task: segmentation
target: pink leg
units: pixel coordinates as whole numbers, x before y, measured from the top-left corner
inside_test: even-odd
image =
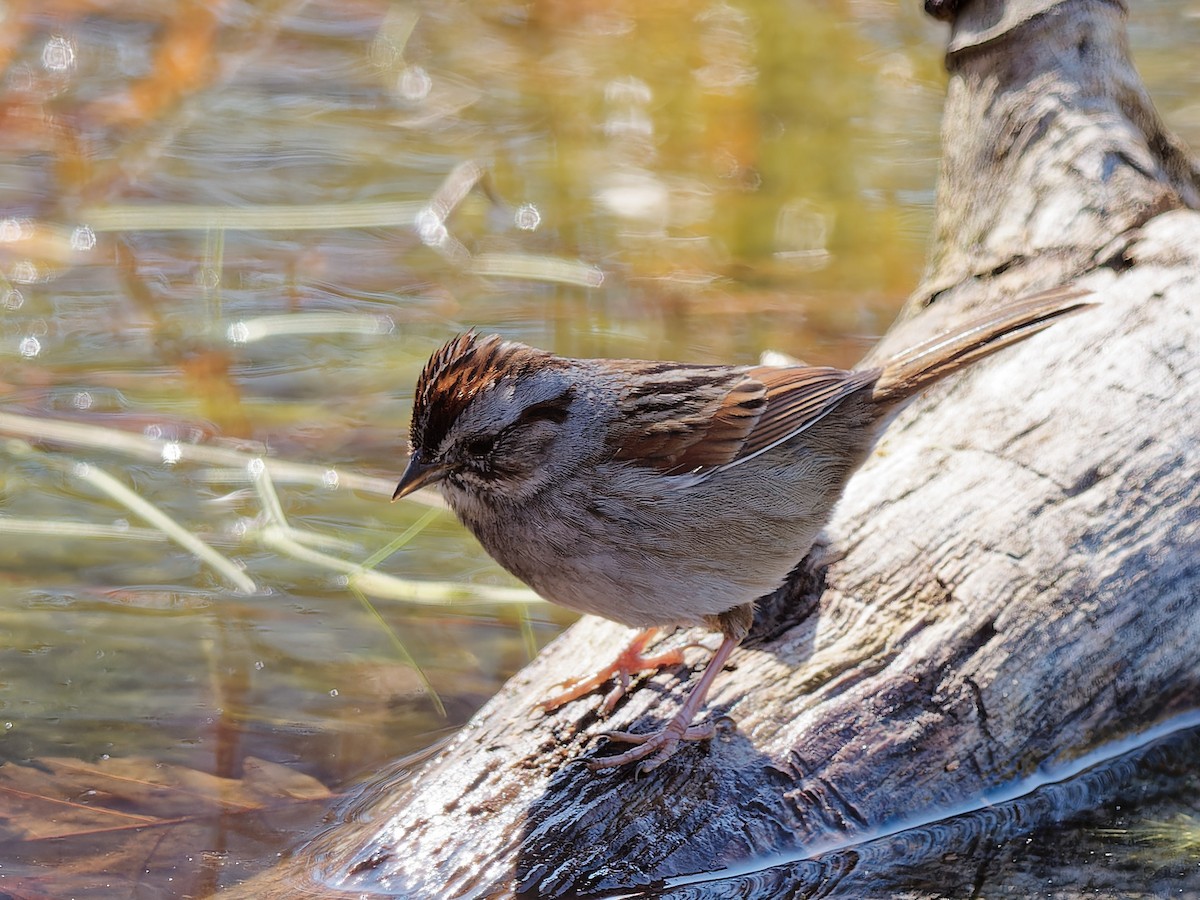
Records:
[[[568,682],[564,691],[540,702],[539,706],[548,712],[560,707],[599,688],[615,677],[618,681],[601,704],[601,713],[608,714],[628,689],[631,675],[638,672],[662,669],[666,667],[682,665],[684,661],[681,649],[675,649],[653,656],[643,656],[643,651],[657,633],[658,628],[650,628],[639,632],[613,662],[591,676]]]
[[[674,754],[680,741],[709,740],[716,732],[715,726],[711,721],[696,725],[690,724],[702,705],[712,683],[741,639],[726,636],[679,711],[662,730],[645,734],[637,734],[626,732],[612,732],[607,735],[611,740],[638,745],[623,753],[615,756],[588,760],[587,765],[592,771],[623,765],[630,762],[642,761],[637,771],[646,772],[655,769]]]

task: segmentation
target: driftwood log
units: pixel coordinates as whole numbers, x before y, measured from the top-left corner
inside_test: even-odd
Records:
[[[1063,773],[1104,748],[1185,723],[1200,704],[1200,364],[1200,178],[1194,162],[1160,122],[1127,54],[1123,5],[1099,0],[935,3],[952,25],[938,212],[928,273],[884,345],[893,349],[1019,293],[1072,281],[1094,289],[1101,303],[940,387],[903,414],[850,485],[823,539],[780,591],[761,602],[753,634],[715,684],[708,707],[733,719],[737,727],[708,745],[687,745],[666,766],[638,779],[628,769],[597,775],[573,761],[596,752],[594,736],[610,727],[644,730],[667,717],[686,692],[688,678],[662,674],[636,688],[607,722],[596,718],[599,695],[544,717],[534,706],[555,684],[606,662],[628,633],[599,619],[579,622],[523,671],[396,795],[374,799],[324,843],[313,890],[435,898],[466,895],[580,896],[676,884],[677,877],[761,868],[771,859],[798,860],[1021,791],[1044,773]],[[740,882],[729,894],[771,893],[768,885]]]

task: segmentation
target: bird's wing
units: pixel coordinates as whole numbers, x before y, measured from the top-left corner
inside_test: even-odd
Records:
[[[847,371],[834,368],[798,366],[740,368],[623,363],[632,386],[622,400],[623,418],[613,426],[610,441],[611,457],[657,469],[664,474],[703,476],[752,458],[793,437],[822,418],[849,395],[875,382],[879,371]]]

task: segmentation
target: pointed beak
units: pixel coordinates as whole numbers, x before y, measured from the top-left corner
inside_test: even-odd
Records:
[[[419,450],[412,453],[407,466],[393,495],[392,500],[397,500],[414,492],[420,488],[433,483],[443,478],[448,472],[447,466],[425,462],[422,458]]]

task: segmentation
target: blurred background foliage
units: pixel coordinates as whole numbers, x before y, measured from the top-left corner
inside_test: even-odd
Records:
[[[0,7],[0,268],[0,746],[7,761],[141,756],[237,779],[248,756],[285,764],[335,789],[449,733],[570,620],[508,579],[436,506],[386,501],[403,466],[411,387],[426,356],[451,334],[475,326],[569,354],[750,362],[768,348],[826,364],[851,365],[882,331],[921,273],[937,168],[944,32],[909,2],[552,0],[517,2],[9,0]],[[1186,1],[1139,4],[1131,27],[1137,59],[1166,119],[1193,145],[1200,143],[1200,7]]]

